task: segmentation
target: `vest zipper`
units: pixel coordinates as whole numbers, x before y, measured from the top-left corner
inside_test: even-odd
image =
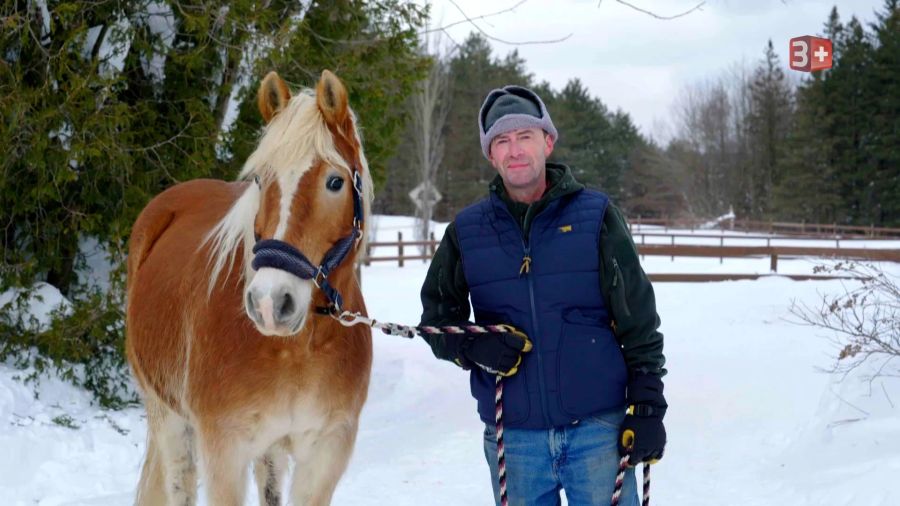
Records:
[[[540,341],[533,337],[531,342],[535,343],[536,351],[536,355],[539,373],[538,383],[544,420],[547,426],[552,426],[549,417],[549,411],[547,401],[547,395],[545,391],[544,374],[543,362],[539,347],[537,344]],[[532,320],[532,326],[534,332],[538,332],[538,326],[533,279],[529,272],[526,272],[528,282]],[[530,258],[530,247],[529,242],[523,237],[523,245],[526,258]]]
[[[524,273],[528,279],[530,301],[532,322],[532,328],[535,333],[538,332],[538,325],[534,289],[533,278],[530,274],[531,257],[530,256],[530,240],[531,231],[530,226],[527,238],[524,229],[524,223],[521,231],[522,243],[524,253],[523,266],[525,262],[524,258],[528,258],[527,263],[529,267]],[[544,372],[543,363],[540,351],[540,341],[533,336],[531,336],[534,347],[532,351],[536,356],[539,374],[538,383],[544,421],[547,427],[552,426],[549,416],[549,412],[544,377]],[[517,221],[504,203],[502,206],[505,211],[510,217],[515,224]],[[532,217],[532,222],[541,214],[546,210],[546,206],[537,216]],[[520,268],[520,276],[523,275]],[[526,222],[528,221],[526,212]]]

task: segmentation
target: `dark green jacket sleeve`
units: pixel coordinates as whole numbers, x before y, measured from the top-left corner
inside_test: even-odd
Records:
[[[603,291],[614,325],[614,330],[621,346],[626,363],[630,372],[642,371],[665,376],[663,348],[663,335],[659,332],[660,320],[657,312],[653,287],[640,265],[638,253],[621,211],[611,203],[607,209],[602,226],[600,243]]]
[[[470,316],[469,293],[463,270],[459,245],[454,223],[450,223],[432,260],[421,291],[421,298],[423,309],[420,325],[441,326],[467,322]],[[458,351],[448,344],[443,335],[431,335],[424,338],[431,347],[435,356],[444,360],[455,361],[458,356]]]

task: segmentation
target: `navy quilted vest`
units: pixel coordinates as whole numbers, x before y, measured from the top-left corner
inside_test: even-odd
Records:
[[[493,195],[461,211],[455,220],[465,275],[470,291],[476,322],[480,324],[509,323],[525,331],[534,343],[534,349],[524,357],[518,373],[504,380],[504,422],[507,427],[536,429],[565,425],[599,412],[623,406],[627,374],[621,349],[610,327],[610,318],[601,292],[599,243],[600,229],[608,202],[607,195],[584,189],[552,201],[534,219],[527,239],[499,196]],[[470,382],[481,419],[493,424],[495,416],[495,377],[475,367],[471,372]],[[530,272],[519,275],[525,255],[531,256]]]

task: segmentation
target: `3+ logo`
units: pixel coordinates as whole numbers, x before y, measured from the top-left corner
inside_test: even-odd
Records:
[[[803,36],[790,39],[790,59],[789,64],[791,69],[799,71],[810,72],[832,68],[832,43],[829,39],[810,36]]]

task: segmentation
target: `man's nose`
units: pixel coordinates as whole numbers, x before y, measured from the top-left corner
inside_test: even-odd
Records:
[[[513,157],[517,157],[523,153],[522,145],[516,140],[511,140],[509,144],[509,154]]]

